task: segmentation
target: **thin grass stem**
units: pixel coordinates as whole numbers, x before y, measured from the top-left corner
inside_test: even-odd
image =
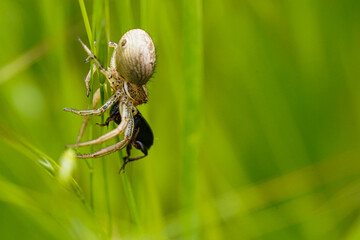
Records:
[[[103,162],[103,167],[104,185],[106,200],[107,209],[108,223],[108,229],[109,235],[111,238],[112,232],[112,219],[111,210],[110,197],[109,186],[106,168],[106,163],[104,159]],[[105,50],[107,58],[107,64],[109,61],[109,57],[110,55],[109,50],[108,43],[110,40],[110,15],[109,4],[109,0],[105,0],[104,3],[105,26],[106,42],[105,46],[106,46]],[[101,84],[100,88],[104,93],[104,84]],[[101,121],[104,122],[104,120]]]
[[[85,27],[87,34],[90,46],[92,52],[94,52],[94,41],[92,32],[85,5],[83,0],[79,0],[79,3],[84,22]],[[89,174],[90,202],[91,209],[95,210],[94,209],[94,175],[93,177],[94,169],[94,161],[95,160],[91,159],[87,161],[87,165],[89,170]],[[91,72],[90,87],[90,91],[89,106],[92,106],[93,96],[92,98],[93,82],[93,72],[92,67],[90,67]],[[89,125],[88,130],[89,128],[89,138],[92,139],[93,137],[92,118],[90,118]],[[90,61],[90,66],[94,65],[93,64],[93,61]],[[91,147],[91,151],[93,151],[93,147]]]
[[[88,38],[90,46],[93,51],[93,37],[89,21],[85,5],[83,0],[79,0],[79,3],[81,11],[83,17],[84,23]]]
[[[130,213],[130,215],[135,225],[136,231],[138,235],[142,232],[142,228],[141,228],[139,215],[132,188],[129,182],[126,172],[122,172],[124,173],[121,173],[122,178],[122,182],[124,190],[128,205]],[[121,167],[124,163],[123,156],[121,151],[118,151],[118,154]],[[120,140],[117,136],[117,141],[121,141]]]
[[[198,124],[193,124],[201,121],[201,98],[203,75],[203,53],[202,30],[202,0],[183,0],[183,31],[184,41],[183,48],[184,56],[183,60],[184,74],[184,87],[185,99],[184,110],[183,147],[183,172],[182,201],[184,209],[183,213],[182,222],[183,227],[184,239],[199,239],[198,223],[198,212],[196,204],[198,188],[197,180],[198,148],[201,138],[201,132]]]

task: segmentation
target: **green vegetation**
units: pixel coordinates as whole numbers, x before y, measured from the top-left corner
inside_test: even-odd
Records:
[[[0,44],[2,48],[0,59],[0,216],[0,239],[229,239],[338,239],[355,240],[360,238],[360,146],[360,44],[360,2],[355,0],[335,1],[280,1],[226,0],[222,1],[108,0],[61,0],[1,0],[0,5]],[[74,152],[65,149],[64,145],[75,143],[83,118],[63,111],[64,106],[85,110],[93,99],[86,97],[84,79],[92,63],[84,63],[86,55],[78,41],[78,36],[95,52],[104,65],[108,65],[112,50],[107,47],[108,40],[117,42],[124,33],[133,28],[142,28],[149,33],[155,42],[158,58],[155,75],[149,82],[149,102],[139,108],[154,130],[155,141],[146,158],[127,165],[125,174],[117,174],[123,161],[121,152],[88,161],[74,158]],[[84,139],[92,139],[110,130],[95,125],[106,120],[107,114],[91,118]],[[101,88],[102,102],[108,97],[101,74],[95,73],[92,82],[92,89]],[[81,153],[90,153],[116,141],[99,146],[80,148]]]

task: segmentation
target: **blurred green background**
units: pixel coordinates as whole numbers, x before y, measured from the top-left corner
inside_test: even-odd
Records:
[[[64,106],[85,110],[89,104],[83,80],[89,69],[85,53],[76,39],[80,37],[89,45],[79,1],[61,0],[0,0],[0,33],[0,239],[141,239],[360,239],[360,81],[360,0],[301,1],[249,0],[197,1],[134,0],[84,1],[94,37],[99,43],[100,57],[106,66],[108,61],[106,46],[107,37],[116,43],[129,28],[144,28],[155,41],[157,53],[156,73],[149,83],[149,102],[139,108],[154,130],[155,142],[146,158],[128,165],[125,174],[118,174],[122,157],[115,153],[93,161],[93,170],[80,158],[73,175],[82,192],[74,191],[76,183],[64,183],[58,176],[57,164],[65,150],[64,146],[75,142],[82,121],[81,117],[63,111]],[[102,121],[103,117],[93,117],[85,137],[89,139],[102,134],[96,123]],[[93,151],[101,147],[79,149],[83,153]],[[98,86],[99,80],[95,74],[94,83]]]

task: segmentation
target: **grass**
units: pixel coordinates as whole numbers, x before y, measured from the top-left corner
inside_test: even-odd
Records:
[[[357,30],[360,26],[359,1],[304,1],[298,2],[274,1],[192,1],[136,0],[112,1],[108,0],[50,1],[3,0],[0,4],[2,28],[0,35],[2,50],[0,58],[0,230],[0,239],[82,239],[349,239],[359,239],[359,203],[358,199],[360,170],[359,89],[360,37]],[[80,37],[97,55],[104,65],[108,66],[112,50],[107,47],[108,40],[116,42],[131,28],[143,28],[152,36],[157,50],[156,72],[149,83],[149,102],[138,108],[153,128],[155,141],[146,158],[128,165],[125,174],[118,174],[122,161],[122,151],[88,162],[72,158],[63,145],[74,143],[83,118],[61,111],[65,107],[86,109],[92,100],[87,98],[83,80],[91,64],[82,62],[87,56],[76,39]],[[94,125],[106,118],[106,114],[91,120],[84,139],[92,139],[110,130]],[[92,89],[101,88],[101,102],[108,98],[102,75],[95,73],[92,82]],[[114,143],[117,139],[93,148],[80,148],[83,154]]]
[[[203,123],[201,98],[203,81],[203,53],[202,18],[202,0],[196,1],[183,1],[183,34],[184,38],[183,49],[184,54],[183,59],[183,76],[185,88],[182,90],[185,96],[183,106],[185,114],[184,118],[182,138],[183,155],[182,160],[183,164],[182,169],[182,202],[184,210],[183,225],[183,230],[186,234],[184,239],[198,239],[199,235],[198,231],[199,219],[196,202],[198,190],[198,170],[199,146],[202,139],[201,130],[202,126],[194,123]]]

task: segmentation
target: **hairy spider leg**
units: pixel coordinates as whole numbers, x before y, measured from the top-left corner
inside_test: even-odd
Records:
[[[78,158],[95,158],[103,156],[108,154],[122,149],[126,146],[128,145],[131,140],[131,138],[134,126],[134,123],[131,111],[129,112],[130,116],[129,121],[127,125],[125,130],[124,139],[121,141],[108,147],[102,149],[94,153],[90,154],[81,155],[77,155]]]
[[[73,145],[67,145],[67,147],[76,147],[85,146],[103,143],[104,142],[119,135],[125,131],[126,131],[128,125],[133,119],[131,108],[130,108],[125,104],[120,102],[119,104],[119,108],[121,111],[121,115],[122,117],[121,122],[116,128],[94,140],[89,141],[75,144]],[[132,134],[131,132],[130,137]]]
[[[94,62],[101,72],[107,78],[111,78],[111,73],[109,72],[105,69],[104,68],[97,58],[86,45],[82,42],[80,38],[78,38],[78,40],[81,44],[84,49],[88,55],[87,59],[85,60],[87,61],[91,59],[93,59]]]
[[[109,99],[104,105],[97,109],[87,110],[79,110],[67,108],[64,108],[63,110],[68,112],[72,112],[78,115],[86,116],[89,115],[99,115],[103,113],[116,102],[117,102],[121,95],[121,90],[117,90]]]
[[[91,71],[93,75],[96,72],[97,68],[96,69],[96,64],[93,64],[93,68],[92,70],[90,69],[85,79],[85,84],[87,91],[87,97],[89,97],[90,91],[90,87],[91,73]],[[108,45],[108,47],[116,48],[117,46],[117,44],[113,42],[109,42]],[[81,39],[80,41],[84,48],[84,44],[86,48],[91,52],[86,46],[86,45],[81,42]],[[88,53],[88,52],[86,49],[85,51]],[[106,77],[109,75],[105,75]],[[96,42],[93,43],[96,44]]]
[[[96,69],[96,64],[93,64],[93,67],[92,72],[91,69],[90,69],[85,79],[85,84],[87,91],[87,97],[88,97],[90,93],[90,89],[91,71],[92,73],[93,74],[96,72],[97,68]],[[80,142],[85,130],[89,120],[89,116],[85,116],[80,130],[77,138],[76,143],[78,143]],[[98,88],[95,92],[93,96],[93,99],[92,108],[93,110],[100,100],[100,88]],[[116,48],[117,46],[117,44],[113,42],[109,42],[108,45],[108,47]],[[81,45],[85,45],[81,41],[79,41],[83,44]],[[95,46],[96,45],[96,41],[94,41]],[[105,86],[105,90],[107,89]]]

